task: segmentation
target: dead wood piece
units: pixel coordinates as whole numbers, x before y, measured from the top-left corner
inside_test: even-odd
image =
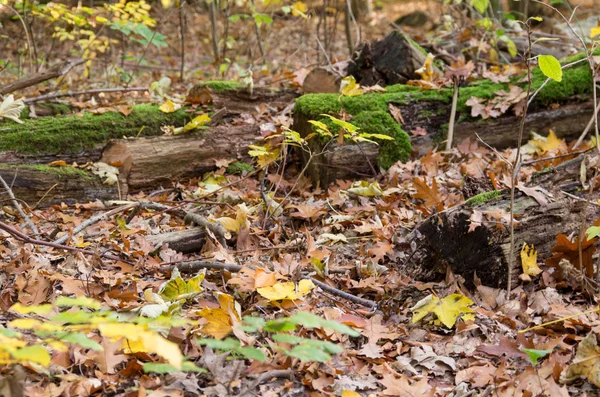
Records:
[[[232,115],[244,113],[255,113],[262,106],[267,106],[276,109],[282,109],[289,105],[298,95],[297,91],[293,90],[281,90],[262,87],[256,87],[251,90],[245,88],[220,90],[212,89],[207,85],[200,84],[192,88],[189,92],[187,97],[187,101],[193,103],[207,104],[212,103],[216,109],[226,109],[228,114]]]
[[[133,140],[111,140],[103,152],[101,161],[110,164],[121,164],[119,178],[123,195],[164,185],[169,187],[173,181],[185,178],[197,177],[216,168],[216,160],[225,159],[232,159],[244,161],[249,161],[248,146],[256,141],[260,135],[259,127],[254,125],[212,127],[198,133],[175,136],[166,136],[146,138],[140,138]]]
[[[54,65],[46,70],[42,72],[32,74],[16,80],[10,83],[0,86],[0,95],[6,94],[33,86],[48,80],[62,76],[66,74],[75,67],[86,62],[84,59],[76,59]]]
[[[168,247],[178,252],[185,253],[191,253],[200,251],[204,245],[206,234],[205,228],[200,227],[184,230],[164,233],[146,236],[146,240],[153,245],[155,249],[159,249],[164,245],[168,245]]]
[[[42,168],[0,164],[0,175],[11,187],[13,193],[16,198],[25,202],[30,206],[46,207],[52,205],[64,203],[71,204],[96,200],[108,200],[118,198],[117,186],[104,184],[99,178],[92,174],[88,174],[83,171],[79,172],[65,173],[63,169]]]
[[[425,56],[408,36],[400,31],[394,31],[384,38],[385,39],[363,44],[352,60],[348,67],[349,74],[353,75],[360,84],[364,86],[402,84],[406,83],[408,80],[420,78],[415,71],[422,67],[425,61]]]
[[[302,87],[303,93],[339,93],[342,79],[348,76],[348,68],[351,61],[343,61],[330,65],[318,67],[310,71],[305,78]]]
[[[420,248],[418,253],[403,270],[415,278],[421,280],[438,280],[444,277],[448,265],[454,273],[464,277],[467,286],[473,288],[475,275],[480,279],[483,285],[494,287],[504,287],[506,283],[510,251],[510,235],[508,226],[501,224],[488,214],[507,214],[510,202],[509,193],[505,192],[498,197],[481,204],[472,206],[468,203],[450,209],[430,217],[418,227],[414,240]],[[515,240],[517,256],[515,263],[521,263],[518,259],[520,249],[524,243],[533,244],[538,251],[538,260],[543,260],[551,256],[551,250],[555,243],[557,234],[579,233],[584,209],[587,224],[591,225],[600,215],[600,207],[587,203],[587,192],[583,197],[561,194],[563,190],[582,191],[582,187],[578,180],[580,167],[576,165],[582,159],[575,159],[562,166],[556,173],[548,172],[545,176],[543,187],[552,193],[549,204],[542,206],[532,197],[519,193],[515,200],[515,212],[518,222],[515,232]],[[476,211],[482,212],[484,221],[479,226],[471,225],[471,217]],[[594,192],[591,198],[593,202],[600,197],[600,192]],[[565,174],[570,175],[570,179],[565,178]]]
[[[194,224],[206,229],[213,233],[219,242],[224,246],[226,246],[226,238],[229,237],[229,233],[227,231],[220,223],[212,222],[203,216],[195,213],[187,213],[183,221],[187,224]]]

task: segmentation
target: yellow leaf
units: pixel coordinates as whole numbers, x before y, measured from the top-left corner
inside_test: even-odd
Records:
[[[198,315],[206,319],[208,323],[201,327],[201,332],[212,336],[219,340],[224,338],[233,331],[233,326],[238,325],[241,321],[241,308],[232,296],[224,293],[218,293],[219,308],[210,309],[206,308],[198,312]]]
[[[159,107],[159,110],[163,112],[164,113],[172,113],[179,109],[181,106],[180,104],[176,104],[174,103],[169,99]]]
[[[522,266],[524,273],[530,276],[535,276],[539,275],[542,271],[537,264],[537,251],[535,250],[533,244],[531,247],[524,243],[520,254],[522,263]]]
[[[200,273],[186,282],[180,275],[179,271],[175,268],[172,273],[171,278],[168,282],[164,283],[159,290],[159,296],[168,302],[171,302],[183,299],[189,299],[199,294],[203,291],[201,284],[204,279],[205,272]]]
[[[595,37],[600,35],[600,26],[595,26],[597,27],[592,27],[590,31],[590,38],[594,39]]]
[[[47,366],[51,363],[51,358],[49,352],[42,346],[36,345],[32,345],[34,346],[29,346],[18,349],[10,353],[12,357],[22,362],[31,362],[39,364],[43,366]]]
[[[347,190],[349,194],[350,193],[360,196],[368,197],[381,196],[383,192],[377,181],[371,183],[367,181],[358,181],[353,183],[351,187]]]
[[[422,80],[428,81],[432,81],[434,73],[433,69],[433,65],[434,55],[430,53],[428,53],[428,54],[425,61],[423,65],[420,69],[416,70],[415,72],[420,75]]]
[[[306,17],[306,12],[308,11],[308,7],[307,6],[304,2],[300,1],[296,1],[292,6],[291,11],[292,15],[298,17],[298,16],[305,17]]]
[[[214,220],[216,221],[222,225],[227,231],[234,232],[236,233],[239,232],[240,227],[239,223],[235,219],[228,217],[221,217]]]
[[[174,129],[174,135],[177,135],[183,132],[191,131],[203,127],[211,121],[210,115],[206,114],[201,115],[197,116],[183,127]]]
[[[362,396],[358,393],[354,391],[350,390],[343,390],[341,394],[341,397],[360,397]]]
[[[556,150],[560,148],[564,143],[564,141],[557,138],[557,137],[555,133],[552,129],[550,129],[548,137],[547,137],[545,142],[540,142],[540,147],[543,151],[543,153]]]
[[[311,280],[304,279],[299,282],[298,287],[294,282],[277,283],[272,286],[257,288],[257,292],[262,296],[272,301],[286,300],[296,300],[308,294],[315,286]]]
[[[173,0],[161,0],[161,5],[162,3],[163,8],[170,8],[173,2]]]
[[[63,167],[67,166],[67,163],[63,160],[59,160],[51,162],[48,165],[51,167]]]
[[[474,312],[470,307],[473,303],[470,299],[460,294],[452,294],[440,300],[437,296],[430,295],[417,303],[411,310],[413,314],[412,322],[415,323],[426,317],[429,313],[434,313],[439,321],[447,327],[452,328],[460,315],[466,321],[474,319]]]
[[[354,76],[350,75],[342,79],[340,90],[342,96],[359,96],[364,93],[362,89],[355,79]]]
[[[139,352],[154,353],[162,357],[171,365],[179,369],[181,368],[183,356],[177,344],[166,339],[156,332],[148,329],[146,325],[142,325],[127,323],[103,323],[98,325],[98,329],[104,337],[110,338],[114,340],[124,339],[123,347],[126,353],[134,353]]]

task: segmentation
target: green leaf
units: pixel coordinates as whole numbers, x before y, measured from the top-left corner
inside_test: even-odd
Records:
[[[32,345],[34,346],[29,346],[10,352],[11,356],[16,359],[22,361],[28,361],[39,364],[43,366],[49,366],[51,359],[49,352],[42,346],[38,345]]]
[[[63,296],[59,296],[55,302],[56,306],[63,307],[74,307],[74,306],[90,308],[98,311],[101,307],[101,303],[93,299],[85,296],[81,296],[74,298]]]
[[[308,345],[298,345],[291,350],[284,352],[289,356],[294,357],[299,359],[303,362],[326,362],[330,360],[331,356],[322,350],[318,348]]]
[[[542,72],[545,76],[554,80],[558,82],[562,82],[562,69],[560,64],[558,60],[554,56],[550,55],[540,55],[538,58],[539,66]]]
[[[590,226],[586,231],[586,236],[588,240],[590,240],[600,235],[600,226]]]
[[[59,339],[72,344],[76,344],[84,348],[91,349],[95,351],[103,351],[103,347],[95,341],[89,338],[83,333],[71,333],[63,336]]]
[[[184,299],[190,299],[201,293],[203,291],[201,284],[204,279],[205,272],[200,273],[186,282],[180,275],[179,271],[175,268],[172,273],[171,279],[160,287],[158,294],[166,301],[171,302]]]
[[[277,342],[293,344],[299,344],[308,340],[310,340],[301,337],[289,334],[284,334],[280,333],[278,334],[274,334],[272,337],[273,340]]]
[[[53,322],[69,324],[77,324],[88,323],[92,319],[93,315],[90,313],[81,310],[74,312],[63,312],[51,318]]]
[[[229,338],[222,340],[211,339],[205,338],[201,338],[203,339],[198,339],[198,343],[205,346],[210,347],[214,349],[226,351],[231,351],[240,348],[240,343],[237,339]]]
[[[152,372],[162,374],[167,374],[179,372],[181,371],[168,363],[144,363],[143,367],[144,373],[148,373]]]
[[[522,348],[521,351],[527,354],[533,366],[536,366],[539,359],[544,357],[551,353],[553,351],[551,350],[546,350],[530,349]]]
[[[489,0],[471,0],[470,3],[480,14],[484,14],[488,8],[489,4]]]
[[[282,318],[284,319],[272,320],[267,322],[264,327],[264,331],[271,332],[277,332],[292,331],[296,329],[296,324],[292,322],[287,318]]]
[[[242,327],[245,332],[254,333],[258,332],[260,330],[264,327],[266,323],[264,319],[260,317],[252,316],[244,316],[243,319],[244,324]]]
[[[265,354],[260,350],[254,347],[247,346],[249,347],[243,347],[236,349],[236,353],[237,352],[245,357],[245,358],[255,360],[261,362],[265,362],[266,358]]]
[[[22,314],[28,314],[33,313],[39,315],[44,315],[50,313],[52,310],[52,304],[45,304],[29,306],[26,306],[19,303],[15,303],[10,309]]]

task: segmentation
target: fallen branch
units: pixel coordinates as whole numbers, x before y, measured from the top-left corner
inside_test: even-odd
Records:
[[[121,212],[125,211],[138,205],[138,203],[129,203],[131,204],[124,205],[111,210],[88,219],[72,230],[72,233],[68,233],[52,242],[55,244],[62,244],[68,240],[70,236],[73,236],[80,232],[86,228],[100,221],[105,220],[114,215]]]
[[[72,252],[78,252],[83,254],[106,258],[108,259],[125,262],[122,258],[111,254],[100,254],[96,252],[75,247],[66,246],[61,244],[34,239],[21,232],[17,230],[5,223],[0,221],[0,230],[3,230],[11,235],[17,239],[24,242],[36,245],[45,246],[61,249]]]
[[[71,97],[81,95],[90,95],[99,93],[114,92],[125,92],[144,91],[148,91],[148,88],[139,87],[123,88],[118,88],[109,88],[93,89],[81,91],[61,93],[55,93],[47,94],[31,98],[26,99],[23,101],[27,104],[36,102],[64,97]]]
[[[28,87],[36,85],[45,81],[60,77],[66,74],[75,67],[86,62],[85,58],[84,59],[71,60],[60,64],[57,64],[42,72],[35,73],[16,80],[10,83],[0,86],[0,95],[2,95],[27,88]]]

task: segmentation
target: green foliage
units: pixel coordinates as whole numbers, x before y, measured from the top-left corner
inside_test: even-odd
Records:
[[[244,162],[238,161],[236,161],[232,163],[226,168],[226,172],[230,174],[240,174],[252,172],[256,169],[249,164]]]
[[[550,55],[540,55],[538,58],[539,66],[540,70],[545,76],[550,78],[558,82],[562,82],[562,71],[561,66],[558,60],[554,56]]]
[[[539,360],[540,359],[546,356],[552,352],[552,350],[543,350],[535,349],[521,348],[520,350],[526,354],[530,360],[533,366],[536,366]]]
[[[359,127],[363,131],[372,134],[383,135],[390,136],[391,140],[374,139],[380,144],[379,156],[377,158],[378,165],[386,170],[398,161],[406,161],[410,158],[410,153],[412,149],[409,136],[391,116],[388,112],[382,111],[367,111],[360,113],[352,119],[352,123]]]
[[[248,333],[266,332],[271,333],[270,339],[277,343],[275,349],[291,357],[297,358],[303,362],[325,362],[331,360],[331,355],[342,352],[343,348],[331,342],[301,337],[290,333],[301,327],[305,329],[314,329],[318,328],[329,329],[345,335],[356,337],[361,334],[345,325],[335,321],[327,320],[308,312],[298,312],[292,316],[275,320],[266,321],[258,317],[244,317],[241,329]],[[262,362],[267,359],[262,350],[250,346],[242,347],[240,341],[230,338],[224,340],[204,339],[199,340],[200,344],[220,351],[229,352],[235,355]]]
[[[502,190],[491,190],[493,191],[484,192],[474,196],[470,198],[465,201],[465,204],[472,206],[474,206],[488,202],[488,201],[501,196],[503,192]]]

